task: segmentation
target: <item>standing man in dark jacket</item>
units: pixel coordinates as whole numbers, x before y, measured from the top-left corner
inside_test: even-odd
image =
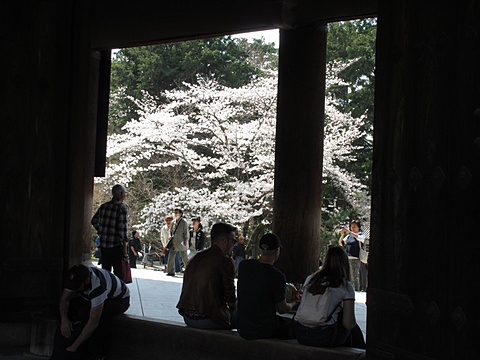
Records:
[[[93,217],[91,223],[97,231],[100,238],[100,247],[102,259],[102,268],[111,271],[113,266],[113,273],[122,279],[122,267],[121,262],[123,258],[127,256],[127,244],[128,240],[127,233],[127,207],[123,202],[126,195],[126,190],[123,185],[117,184],[112,187],[113,198],[109,201],[101,205]]]
[[[138,257],[138,252],[139,252],[141,248],[141,244],[139,238],[139,233],[135,230],[133,231],[132,232],[132,237],[129,241],[128,248],[129,252],[129,256],[130,268],[136,268],[136,264]]]

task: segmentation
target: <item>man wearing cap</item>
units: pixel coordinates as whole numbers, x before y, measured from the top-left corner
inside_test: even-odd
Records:
[[[246,339],[273,338],[287,339],[291,337],[290,333],[291,320],[287,318],[276,315],[277,311],[282,314],[291,311],[297,306],[297,302],[287,302],[285,297],[286,287],[285,275],[273,265],[279,257],[281,244],[278,236],[272,233],[263,235],[260,240],[259,245],[261,256],[258,260],[253,259],[242,261],[239,266],[237,289],[238,297],[237,328],[240,335]]]
[[[123,202],[126,195],[126,190],[123,185],[117,184],[112,187],[112,199],[106,203],[102,204],[93,217],[91,223],[97,231],[100,238],[100,247],[102,259],[102,268],[111,271],[113,266],[113,273],[118,276],[122,276],[122,267],[121,262],[123,257],[128,257],[127,250],[127,244],[128,240],[127,233],[127,210],[126,206]]]
[[[56,335],[53,359],[57,359],[61,352],[68,354],[77,352],[88,339],[87,351],[96,353],[100,359],[105,346],[102,334],[107,333],[103,327],[103,320],[109,317],[122,314],[128,309],[130,301],[130,291],[123,281],[107,270],[90,267],[80,264],[72,267],[67,273],[66,285],[59,303],[60,319],[60,332]],[[66,349],[59,349],[58,343],[65,345]],[[71,298],[76,292],[81,297]]]
[[[232,247],[236,241],[235,236],[235,228],[229,224],[221,223],[215,223],[211,230],[212,247],[196,254],[191,260],[185,271],[181,295],[177,307],[187,326],[203,329],[232,329],[231,316],[236,306],[236,301],[234,279],[234,265],[230,256]]]

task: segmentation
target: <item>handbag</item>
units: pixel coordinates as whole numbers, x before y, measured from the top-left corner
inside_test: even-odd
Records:
[[[362,243],[359,250],[359,258],[362,263],[367,264],[368,262],[368,253],[369,243],[368,245],[369,239],[365,240],[365,243]]]
[[[128,261],[122,259],[121,262],[122,269],[122,273],[121,280],[125,282],[126,284],[131,283],[132,283],[132,278],[130,265]]]

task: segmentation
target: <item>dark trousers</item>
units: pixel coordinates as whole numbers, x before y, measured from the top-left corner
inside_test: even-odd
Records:
[[[362,291],[366,291],[367,287],[368,269],[368,264],[361,262],[360,265],[359,272],[360,286],[360,290]]]
[[[114,247],[110,248],[101,247],[102,265],[102,269],[105,269],[111,272],[113,267],[113,273],[120,278],[122,278],[122,267],[121,263],[123,256],[122,246],[119,245]]]
[[[365,349],[366,347],[362,332],[358,325],[355,325],[350,331],[344,328],[340,321],[335,325],[330,325],[311,328],[303,325],[298,322],[295,323],[295,336],[300,343],[305,345],[321,347],[329,347],[344,346]]]
[[[112,316],[123,314],[128,309],[130,300],[129,298],[121,299],[109,299],[105,300],[100,322],[97,328],[90,337],[79,349],[76,353],[66,352],[66,348],[70,346],[80,334],[84,326],[89,318],[91,306],[89,301],[84,300],[83,298],[78,297],[71,300],[69,304],[68,318],[73,323],[73,332],[69,338],[65,338],[61,333],[59,328],[57,329],[54,340],[54,348],[51,360],[84,360],[98,358],[100,354],[107,353],[110,342],[109,334],[111,333],[110,320]]]
[[[130,252],[129,255],[130,268],[136,268],[137,256]]]

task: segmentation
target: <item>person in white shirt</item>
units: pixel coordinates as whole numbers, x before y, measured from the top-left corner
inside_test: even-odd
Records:
[[[167,215],[164,217],[165,225],[161,228],[160,235],[160,241],[163,248],[162,254],[164,257],[164,262],[165,266],[164,268],[164,272],[168,271],[167,265],[170,252],[167,248],[168,243],[170,239],[170,230],[174,217],[171,215]]]
[[[349,346],[359,348],[366,348],[362,333],[356,322],[354,309],[355,297],[355,292],[350,281],[350,269],[348,256],[340,246],[333,246],[328,249],[323,267],[307,278],[302,289],[302,296],[300,305],[296,313],[295,336],[301,344],[320,347]]]

